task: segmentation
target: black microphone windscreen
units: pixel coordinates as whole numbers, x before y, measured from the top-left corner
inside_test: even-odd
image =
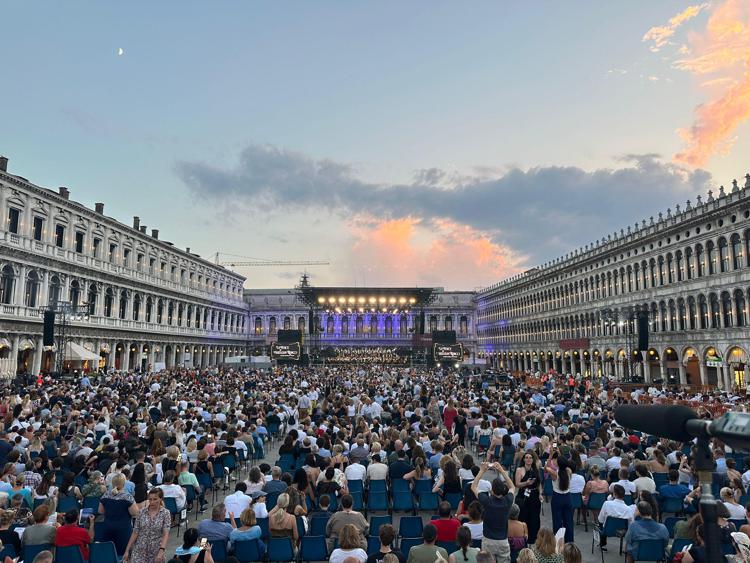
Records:
[[[624,405],[617,408],[615,412],[615,419],[617,423],[629,429],[636,430],[655,436],[683,442],[691,441],[693,437],[686,431],[686,425],[689,420],[698,418],[697,414],[690,408],[680,405],[655,405],[651,406],[639,405]]]

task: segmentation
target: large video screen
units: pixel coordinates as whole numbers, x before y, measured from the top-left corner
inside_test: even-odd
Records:
[[[298,341],[293,343],[284,344],[278,343],[273,343],[271,347],[271,358],[277,360],[290,360],[299,361],[301,354],[301,345]]]
[[[464,358],[464,352],[462,344],[434,344],[433,351],[434,361],[444,361],[461,362]]]

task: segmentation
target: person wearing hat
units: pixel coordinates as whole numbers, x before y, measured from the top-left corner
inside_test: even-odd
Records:
[[[268,513],[266,505],[266,493],[262,490],[255,490],[250,496],[252,500],[252,507],[254,511],[256,518],[268,518]]]

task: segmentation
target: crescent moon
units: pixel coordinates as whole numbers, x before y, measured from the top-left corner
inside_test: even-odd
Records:
[[[124,53],[124,49],[122,48],[118,48],[117,52],[118,56],[122,56]]]

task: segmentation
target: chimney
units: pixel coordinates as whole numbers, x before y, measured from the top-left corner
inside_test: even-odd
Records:
[[[99,214],[103,214],[104,212],[104,204],[102,203],[95,203],[95,212]]]
[[[146,235],[147,227],[146,225],[141,225],[140,228],[140,232]]]
[[[190,254],[190,247],[187,247],[186,249],[186,253]]]
[[[0,171],[5,172],[7,172],[8,157],[0,156]]]
[[[138,216],[134,216],[133,219],[133,228],[137,230],[139,230],[140,224],[140,219]]]
[[[70,192],[69,191],[66,187],[59,187],[58,190],[61,197],[67,200],[69,197]]]
[[[151,232],[151,236],[156,239],[158,239],[159,231],[158,229],[152,229]]]

